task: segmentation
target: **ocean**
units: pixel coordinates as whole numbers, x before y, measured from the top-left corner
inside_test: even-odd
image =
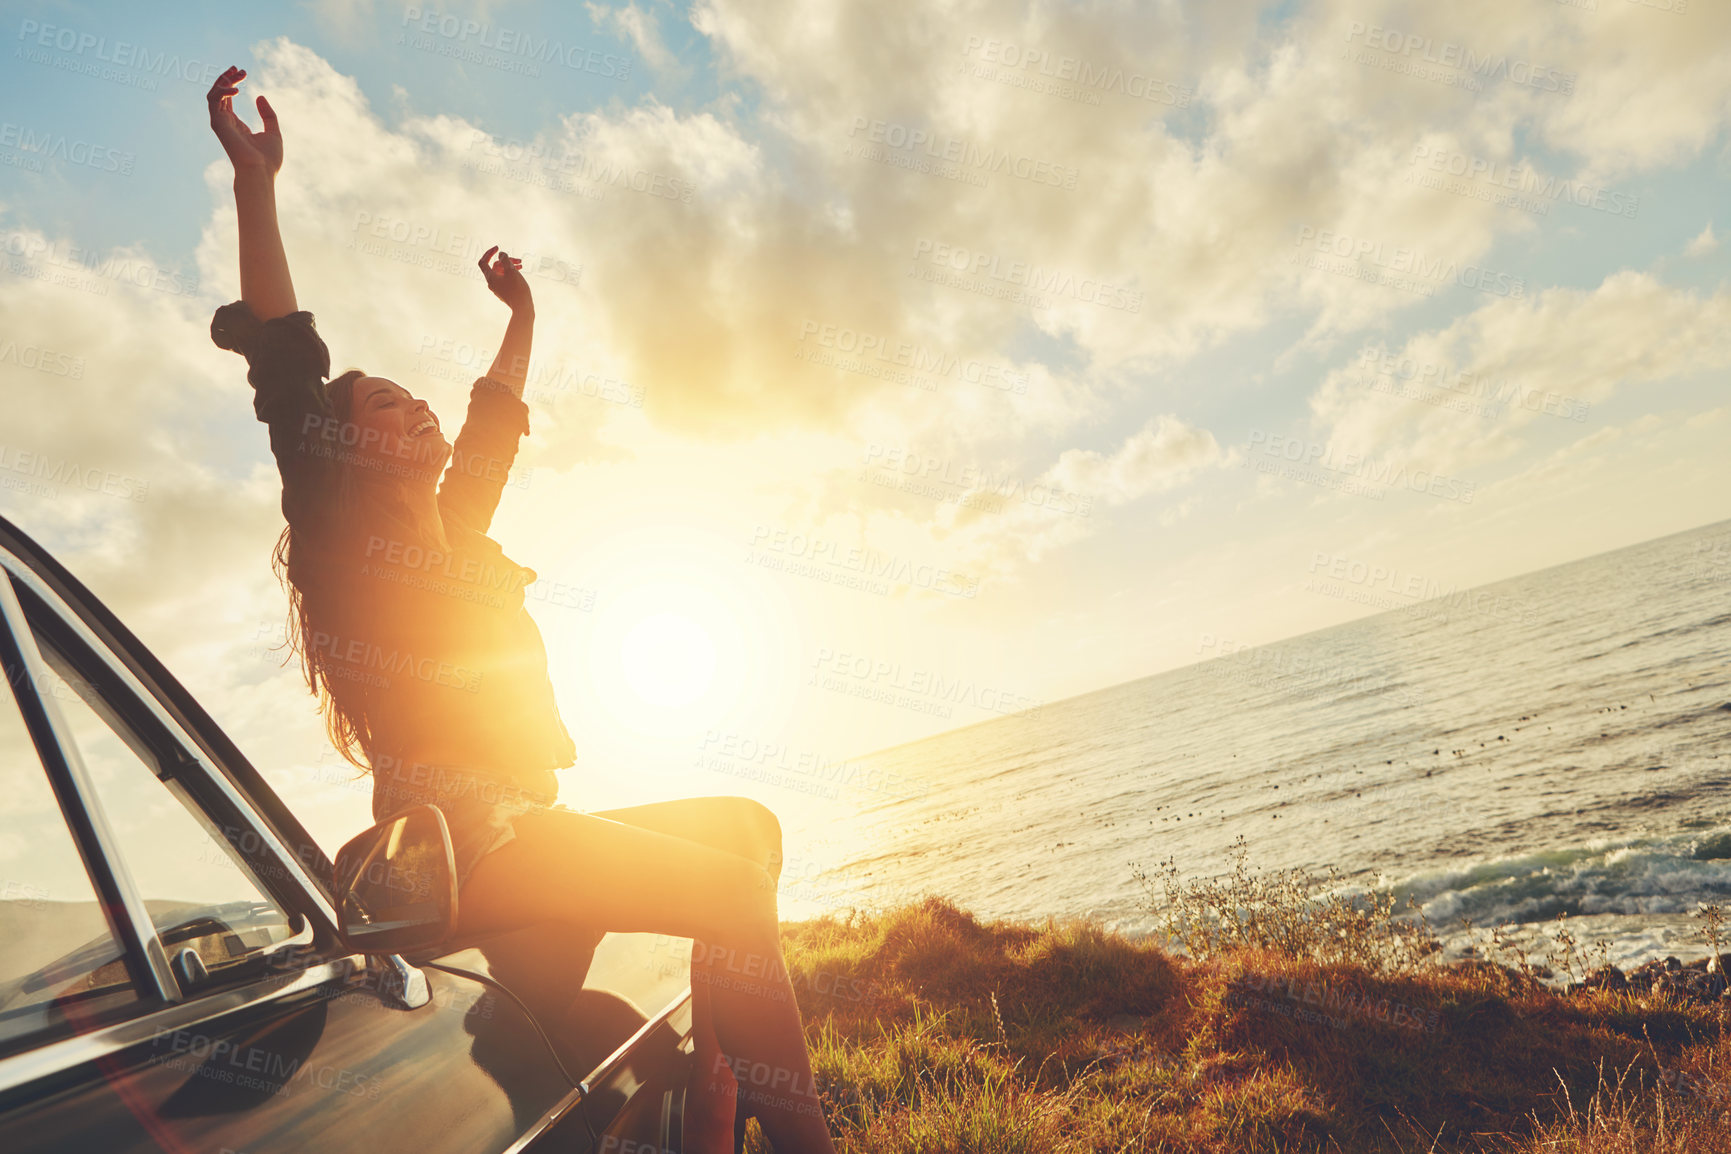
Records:
[[[1154,871],[1169,856],[1192,878],[1226,872],[1234,839],[1244,836],[1253,867],[1335,869],[1352,885],[1385,887],[1417,901],[1453,957],[1473,940],[1460,924],[1503,925],[1538,954],[1559,913],[1576,937],[1622,966],[1671,953],[1686,958],[1707,953],[1696,904],[1731,900],[1731,520],[1376,614],[879,752],[861,761],[929,787],[864,807],[845,843],[784,876],[784,906],[870,907],[937,894],[991,918],[1092,917],[1130,934],[1155,933],[1159,919],[1132,868]]]

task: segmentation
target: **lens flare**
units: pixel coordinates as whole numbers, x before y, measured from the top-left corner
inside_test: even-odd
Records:
[[[710,633],[699,623],[677,612],[660,612],[644,618],[629,628],[620,642],[620,663],[628,685],[646,704],[667,708],[679,708],[701,699],[713,683],[717,666],[717,647]]]

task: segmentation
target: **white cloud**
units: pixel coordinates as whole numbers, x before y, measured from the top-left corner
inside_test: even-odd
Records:
[[[646,63],[660,76],[680,76],[684,71],[662,41],[657,17],[651,12],[646,11],[634,1],[621,7],[610,8],[604,5],[591,2],[584,5],[598,27],[612,30],[623,39],[629,40]]]
[[[849,525],[865,546],[1037,582],[1036,563],[1134,516],[1170,526],[1209,502],[1223,423],[1284,402],[1231,380],[1210,398],[1164,391],[1202,353],[1262,341],[1274,356],[1300,330],[1297,357],[1386,341],[1390,352],[1598,406],[1731,361],[1728,296],[1672,288],[1652,272],[1607,270],[1597,288],[1547,288],[1527,273],[1527,254],[1576,235],[1589,259],[1619,260],[1635,224],[1570,204],[1543,217],[1492,203],[1483,177],[1457,195],[1412,181],[1419,147],[1626,191],[1710,151],[1731,122],[1731,8],[1701,4],[1682,17],[1618,0],[1589,13],[1565,5],[1321,0],[1272,25],[1262,3],[1045,6],[998,0],[885,14],[867,0],[703,0],[691,17],[713,51],[722,97],[703,107],[620,100],[543,123],[529,140],[502,139],[424,90],[403,97],[410,114],[382,116],[324,54],[281,38],[262,45],[247,89],[271,94],[289,142],[279,201],[296,284],[339,362],[395,377],[451,415],[505,320],[471,265],[491,242],[530,257],[541,317],[536,362],[562,372],[540,398],[525,461],[548,476],[519,500],[525,523],[569,524],[579,503],[701,490],[710,509],[741,518]],[[237,359],[208,345],[208,309],[238,295],[230,181],[219,159],[205,173],[212,208],[197,255],[205,300],[118,288],[103,297],[20,276],[0,281],[1,334],[85,358],[78,383],[0,360],[11,443],[150,481],[150,499],[130,505],[87,493],[39,503],[2,493],[171,648],[195,607],[217,605],[224,627],[277,616],[265,559],[276,521],[274,483]],[[1449,472],[1506,460],[1517,473],[1541,455],[1539,430],[1577,429],[1519,404],[1489,423],[1366,389],[1355,365],[1329,373],[1308,400],[1318,437]],[[871,442],[910,446],[1093,498],[1092,517],[1065,516],[1023,501],[995,513],[858,483],[858,455]],[[1494,78],[1477,94],[1396,71],[1399,52],[1360,62],[1356,21],[1573,76],[1572,95]],[[1369,261],[1317,268],[1303,262],[1324,230],[1362,246],[1530,277],[1522,299],[1472,298],[1449,282],[1429,296],[1364,281]],[[591,13],[665,76],[685,63],[667,51],[658,7],[634,0]],[[1026,391],[985,388],[953,375],[929,389],[896,380],[900,350],[1025,377]],[[1656,442],[1632,423],[1545,466],[1560,486],[1591,487],[1587,457]],[[808,324],[872,336],[877,352],[814,364]],[[1003,300],[1011,269],[1032,264],[1059,278],[1039,307]],[[348,34],[377,15],[367,1],[316,0],[321,25]],[[983,151],[1075,177],[1074,189],[973,165]],[[889,140],[916,131],[961,150],[960,168],[922,171],[932,157]],[[963,287],[925,280],[936,243],[968,250]],[[637,389],[642,409],[582,395],[590,379]],[[1139,296],[1137,310],[1104,307],[1079,287],[1100,282]],[[1701,257],[1720,243],[1709,225],[1684,250]],[[234,697],[268,718],[249,682]],[[1592,231],[1625,228],[1601,253]],[[1487,517],[1488,498],[1449,517]]]
[[[1062,18],[1007,0],[879,20],[873,6],[841,0],[802,6],[796,17],[763,0],[707,0],[693,18],[731,67],[762,90],[768,124],[785,132],[816,175],[838,190],[862,235],[877,238],[881,265],[903,265],[920,238],[1121,284],[1143,294],[1142,310],[1126,315],[1063,299],[1031,316],[953,290],[903,294],[906,308],[982,343],[1004,343],[1025,323],[1077,343],[1096,381],[1130,367],[1146,373],[1257,327],[1293,305],[1315,314],[1314,338],[1325,341],[1383,322],[1455,287],[1452,277],[1423,279],[1414,291],[1368,283],[1353,270],[1306,268],[1300,229],[1343,235],[1382,254],[1415,253],[1451,269],[1482,265],[1503,238],[1533,232],[1537,218],[1494,203],[1488,185],[1458,196],[1411,181],[1417,145],[1460,152],[1476,161],[1532,168],[1541,187],[1575,186],[1697,156],[1728,120],[1725,13],[1715,11],[1707,27],[1624,4],[1593,19],[1558,4],[1511,8],[1491,0],[1448,6],[1330,0],[1302,9],[1275,31],[1257,27],[1255,5],[1070,10]],[[871,139],[877,121],[890,133],[1028,153],[1077,170],[1078,191],[1043,188],[996,174],[987,190],[846,154],[864,144],[901,163],[924,157]],[[1172,83],[1208,110],[1203,136],[1183,109],[1100,90],[1097,103],[1040,91],[1081,70]],[[1451,71],[1482,89],[1476,93],[1393,70],[1414,65],[1407,43],[1452,47],[1488,61],[1478,72]],[[1402,51],[1368,50],[1365,28],[1400,31]],[[1557,155],[1517,146],[1522,133]],[[1497,267],[1507,281],[1522,280],[1522,269]]]
[[[1380,350],[1330,373],[1311,398],[1310,407],[1323,439],[1337,443],[1343,451],[1395,453],[1431,468],[1448,471],[1506,458],[1525,445],[1524,433],[1540,422],[1573,421],[1626,388],[1731,367],[1731,291],[1705,296],[1666,286],[1648,273],[1614,273],[1593,290],[1552,288],[1523,300],[1497,300],[1437,330],[1416,334],[1397,349]],[[1507,411],[1488,420],[1448,407],[1448,403],[1477,404],[1502,401]]]
[[[1065,451],[1042,479],[1046,484],[1097,497],[1109,505],[1120,505],[1152,493],[1169,490],[1187,481],[1200,469],[1220,463],[1224,455],[1212,433],[1192,427],[1170,414],[1162,414],[1125,440],[1118,450],[1108,456],[1093,450],[1072,449]]]
[[[985,511],[961,498],[938,518],[954,535],[949,544],[983,571],[1004,577],[1108,526],[1104,510],[1126,505],[1149,495],[1175,490],[1192,481],[1202,470],[1226,464],[1228,457],[1211,433],[1189,425],[1171,414],[1160,414],[1128,437],[1111,454],[1089,449],[1066,449],[1050,467],[1025,485],[1017,483],[1008,500]],[[1186,507],[1165,512],[1166,525],[1184,515]]]

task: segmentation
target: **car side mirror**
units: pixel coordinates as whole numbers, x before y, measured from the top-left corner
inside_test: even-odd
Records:
[[[335,856],[334,875],[341,934],[348,948],[368,954],[397,954],[432,946],[448,937],[456,923],[458,894],[452,842],[444,815],[435,805],[425,804],[407,808],[380,822],[345,844]]]

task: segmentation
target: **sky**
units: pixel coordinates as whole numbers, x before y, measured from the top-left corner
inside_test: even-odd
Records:
[[[310,696],[281,649],[285,597],[269,572],[281,491],[238,359],[209,342],[210,313],[239,296],[233,195],[202,96],[229,62],[249,70],[237,109],[267,93],[287,141],[277,200],[297,292],[342,367],[390,377],[429,401],[450,429],[505,326],[473,263],[493,243],[522,258],[538,305],[531,424],[492,536],[541,578],[529,591],[562,712],[580,751],[560,798],[581,809],[696,794],[748,792],[779,810],[794,839],[831,836],[853,808],[921,782],[817,787],[816,767],[1287,636],[1731,517],[1731,259],[1731,7],[1692,0],[1085,4],[731,0],[613,4],[62,4],[0,3],[0,512],[52,550],[152,646],[331,848],[367,823],[366,792],[328,750]]]

